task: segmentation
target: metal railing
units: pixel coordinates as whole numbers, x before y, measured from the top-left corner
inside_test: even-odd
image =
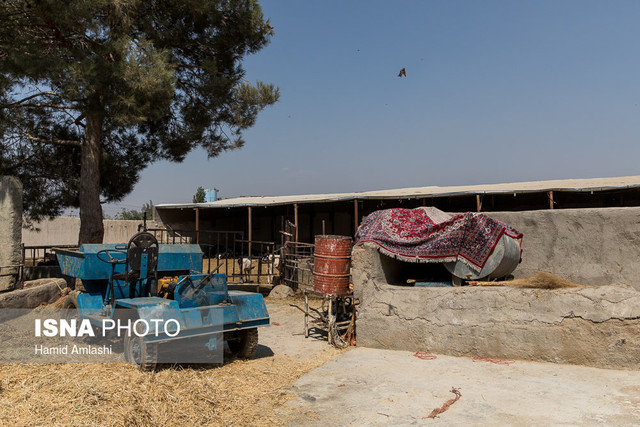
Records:
[[[250,241],[244,239],[244,232],[240,231],[179,230],[169,229],[151,228],[146,230],[155,236],[159,243],[178,244],[198,244],[204,254],[203,271],[209,273],[213,271],[226,274],[228,283],[234,284],[245,283],[264,284],[269,285],[274,283],[279,271],[275,255],[277,255],[274,242],[260,241]]]

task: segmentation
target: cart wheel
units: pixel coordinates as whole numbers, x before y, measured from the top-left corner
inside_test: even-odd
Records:
[[[256,352],[258,345],[258,332],[257,328],[250,328],[252,329],[241,330],[237,339],[228,340],[228,346],[234,356],[243,359],[251,358]]]
[[[155,370],[157,363],[157,344],[153,343],[145,343],[143,337],[139,337],[134,333],[132,336],[126,335],[124,339],[124,354],[126,362],[132,362],[138,365],[139,369],[142,371],[151,371]]]

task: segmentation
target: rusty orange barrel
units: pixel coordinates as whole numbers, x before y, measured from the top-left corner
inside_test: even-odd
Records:
[[[314,264],[314,291],[328,294],[343,294],[349,292],[350,267],[351,259],[352,240],[350,236],[328,235],[317,235],[315,239]]]

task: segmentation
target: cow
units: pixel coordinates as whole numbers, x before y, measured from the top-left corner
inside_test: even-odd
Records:
[[[282,256],[274,254],[270,254],[263,257],[262,261],[267,264],[267,276],[268,284],[272,284],[275,269],[280,269],[281,257]]]

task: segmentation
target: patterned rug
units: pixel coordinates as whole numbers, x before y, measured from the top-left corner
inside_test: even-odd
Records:
[[[356,245],[371,241],[378,245],[383,254],[409,262],[449,262],[462,261],[474,270],[480,272],[503,233],[517,240],[521,244],[522,234],[502,222],[480,213],[464,213],[452,217],[434,208],[425,208],[407,209],[398,208],[376,211],[368,216],[357,231],[355,238]]]

